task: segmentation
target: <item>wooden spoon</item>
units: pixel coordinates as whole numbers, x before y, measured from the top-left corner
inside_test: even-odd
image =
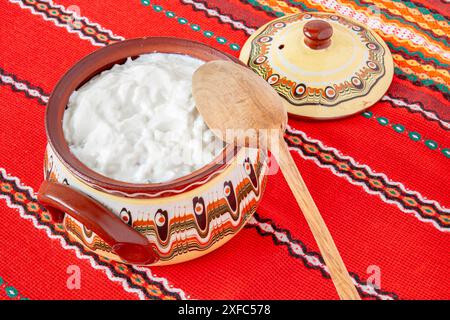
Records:
[[[283,136],[287,121],[287,113],[279,96],[267,82],[249,69],[232,62],[222,61],[212,61],[201,66],[195,73],[193,77],[193,95],[198,109],[210,129],[220,138],[226,142],[248,147],[267,147],[275,157],[305,217],[319,247],[337,291],[341,299],[356,300],[361,299],[357,291],[328,230],[291,156]]]

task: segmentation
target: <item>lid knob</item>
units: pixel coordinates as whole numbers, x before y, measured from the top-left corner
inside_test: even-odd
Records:
[[[333,29],[330,23],[326,21],[322,20],[313,20],[306,23],[303,28],[303,32],[305,36],[304,43],[310,48],[316,50],[320,49],[324,49],[330,46],[331,42],[331,37],[333,33]]]

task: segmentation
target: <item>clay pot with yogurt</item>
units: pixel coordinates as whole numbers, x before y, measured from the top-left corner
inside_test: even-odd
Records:
[[[143,184],[124,182],[109,178],[89,168],[72,154],[64,136],[62,121],[71,94],[95,76],[117,64],[125,62],[127,58],[155,52],[187,55],[204,61],[219,60],[230,60],[239,63],[237,59],[202,44],[182,39],[155,37],[129,40],[113,44],[88,55],[67,72],[59,82],[50,97],[46,113],[46,129],[48,141],[44,162],[45,179],[38,193],[38,199],[49,211],[55,221],[63,222],[69,237],[99,255],[113,260],[140,265],[160,265],[176,263],[199,257],[221,246],[239,232],[255,211],[265,187],[268,168],[266,154],[258,149],[239,148],[229,145],[212,162],[185,176],[167,182]]]

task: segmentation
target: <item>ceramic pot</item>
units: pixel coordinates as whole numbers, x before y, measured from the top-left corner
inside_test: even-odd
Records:
[[[176,263],[199,257],[221,246],[238,232],[255,211],[265,187],[267,169],[266,154],[258,149],[238,148],[228,145],[213,162],[181,178],[167,182],[152,184],[133,184],[113,180],[91,170],[72,155],[63,135],[62,120],[70,94],[94,76],[118,63],[123,63],[127,58],[153,52],[185,54],[205,61],[222,59],[238,62],[235,58],[202,44],[181,39],[153,37],[129,40],[113,44],[94,52],[81,60],[64,75],[50,96],[46,113],[46,129],[48,141],[44,162],[45,178],[37,197],[49,210],[54,220],[63,222],[69,236],[100,256],[127,263],[143,265],[159,265]]]

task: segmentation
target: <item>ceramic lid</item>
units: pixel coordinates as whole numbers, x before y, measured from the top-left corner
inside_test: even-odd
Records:
[[[284,99],[288,112],[294,115],[316,119],[333,119],[351,115],[369,107],[379,100],[387,90],[393,78],[393,61],[386,43],[374,32],[350,18],[328,13],[302,13],[282,17],[268,23],[256,31],[247,41],[241,51],[240,59],[272,85]]]

